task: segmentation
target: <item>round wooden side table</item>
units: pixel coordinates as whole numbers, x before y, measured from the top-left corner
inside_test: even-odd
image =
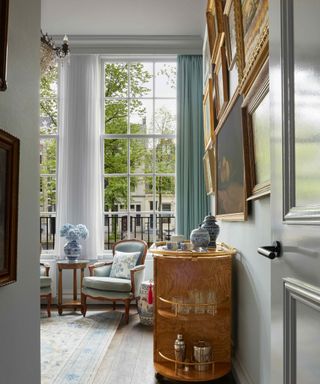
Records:
[[[80,300],[78,300],[77,295],[77,271],[79,270],[81,271],[80,278],[80,294],[82,287],[82,282],[84,275],[84,270],[89,262],[89,260],[83,260],[71,261],[67,260],[61,260],[57,261],[57,265],[59,273],[58,292],[58,312],[61,316],[64,308],[73,308],[75,312],[79,307],[82,314],[84,310]],[[73,270],[73,300],[63,303],[62,299],[63,295],[62,278],[62,270]]]

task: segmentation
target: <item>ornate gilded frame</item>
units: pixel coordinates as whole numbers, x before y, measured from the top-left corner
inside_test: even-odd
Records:
[[[0,0],[0,91],[5,91],[7,88],[6,78],[7,56],[8,23],[9,7],[9,0]]]
[[[223,12],[224,0],[208,0],[206,15],[208,31],[208,36],[210,48],[211,56],[211,60],[213,64],[216,64],[216,61],[219,49],[224,32],[223,19]]]
[[[253,84],[244,100],[242,104],[242,120],[244,135],[246,162],[248,170],[247,174],[248,200],[255,199],[270,194],[271,163],[270,162],[270,129],[268,116],[271,111],[266,111],[262,108],[268,108],[269,102],[266,103],[269,90],[269,61],[267,60],[264,64],[259,74],[252,80]],[[262,111],[263,116],[260,115],[258,123],[253,115],[261,114]],[[261,181],[264,173],[264,180]]]
[[[204,172],[206,188],[207,195],[209,195],[214,194],[215,188],[215,148],[213,142],[210,142],[210,144],[205,153],[203,157]]]
[[[225,46],[221,44],[219,51],[214,72],[215,97],[216,111],[218,121],[219,121],[228,103],[229,99],[229,93],[228,76],[226,56],[225,50]]]
[[[212,88],[213,90],[212,79],[210,78],[209,77],[203,98],[203,117],[204,139],[204,148],[207,149],[210,144],[211,141],[214,141],[214,112],[213,95]]]
[[[18,211],[18,193],[19,171],[19,151],[20,143],[19,139],[0,129],[0,286],[6,285],[16,281],[17,259],[17,233]]]

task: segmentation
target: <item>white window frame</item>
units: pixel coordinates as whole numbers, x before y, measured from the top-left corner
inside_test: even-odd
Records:
[[[50,177],[55,178],[56,182],[56,198],[55,211],[53,212],[40,211],[39,219],[42,216],[48,216],[50,215],[55,217],[55,222],[56,226],[55,231],[55,244],[53,250],[44,250],[41,246],[41,256],[52,256],[56,254],[57,244],[57,217],[58,195],[58,178],[59,156],[58,158],[59,150],[59,116],[60,94],[60,90],[61,86],[60,81],[60,65],[57,65],[57,96],[54,98],[39,98],[41,103],[41,100],[56,100],[57,106],[57,133],[51,134],[39,134],[39,144],[42,139],[55,139],[56,143],[56,168],[55,173],[46,174],[40,173],[40,179],[43,177]],[[39,128],[40,130],[40,123]],[[40,104],[39,102],[39,108]]]
[[[173,215],[176,220],[176,215],[175,211],[168,211],[156,210],[156,176],[168,176],[176,178],[176,173],[159,173],[155,172],[149,173],[133,173],[129,172],[130,168],[130,154],[129,145],[130,139],[150,139],[154,140],[162,138],[176,140],[176,134],[154,134],[156,133],[142,135],[136,134],[105,134],[105,100],[127,100],[129,104],[131,98],[129,93],[129,89],[126,97],[119,97],[105,98],[104,64],[114,62],[130,63],[143,62],[153,62],[153,73],[155,73],[155,63],[168,62],[177,63],[177,55],[128,55],[120,56],[110,55],[101,57],[101,146],[102,172],[102,178],[103,208],[104,206],[104,181],[106,177],[111,177],[118,176],[127,177],[127,211],[112,211],[108,212],[103,210],[103,224],[105,219],[105,215],[122,215],[127,214],[127,223],[128,229],[127,233],[129,240],[131,236],[130,229],[130,214],[134,213],[130,209],[130,176],[140,176],[147,177],[149,176],[153,178],[153,210],[139,211],[139,215],[153,214],[153,223],[156,223],[156,219],[157,215]],[[104,143],[105,139],[128,139],[127,158],[127,173],[111,174],[104,173]],[[155,76],[153,76],[153,92],[152,96],[138,97],[145,100],[153,100],[153,117],[155,112],[155,100],[177,100],[177,97],[155,97]],[[152,233],[152,241],[156,242],[156,233],[157,227],[153,224]],[[153,162],[155,165],[156,159],[156,152],[153,150]],[[128,78],[130,76],[128,68]],[[155,118],[152,123],[155,124]],[[102,236],[105,237],[105,232]],[[106,248],[104,252],[108,251]]]

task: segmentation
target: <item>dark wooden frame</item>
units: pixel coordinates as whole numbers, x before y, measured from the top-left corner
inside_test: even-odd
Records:
[[[214,142],[214,110],[213,95],[212,88],[213,90],[212,80],[213,79],[209,78],[206,86],[203,98],[203,118],[204,140],[204,148],[207,149],[211,142]],[[209,121],[210,126],[208,128],[207,123]]]
[[[247,219],[247,170],[245,165],[243,132],[241,118],[241,111],[242,99],[237,90],[230,102],[225,113],[226,117],[223,122],[219,123],[216,132],[216,143],[215,156],[216,166],[215,177],[216,181],[215,190],[216,191],[215,206],[216,217],[221,220],[230,221],[243,221]]]
[[[223,12],[224,0],[208,0],[206,15],[208,31],[208,37],[210,49],[212,63],[215,65],[220,45],[221,39],[223,36],[224,29],[223,24]]]
[[[6,285],[16,281],[17,261],[17,234],[18,212],[18,195],[19,173],[19,151],[20,143],[19,139],[0,129],[0,286]]]
[[[245,145],[247,149],[245,152],[246,156],[246,163],[249,171],[247,172],[248,178],[247,182],[248,190],[248,200],[255,199],[270,194],[270,179],[262,183],[257,183],[257,157],[256,153],[254,132],[255,128],[253,125],[252,116],[258,109],[262,102],[268,94],[269,90],[269,61],[267,60],[258,75],[254,80],[253,84],[245,98],[242,105],[242,121],[244,132]],[[269,166],[271,171],[270,157],[269,159]]]
[[[225,50],[225,46],[221,45],[218,56],[217,55],[217,60],[214,73],[215,93],[215,100],[216,112],[218,121],[219,121],[228,103],[229,99],[228,73],[227,68],[227,64]],[[222,81],[222,90],[220,86],[219,77],[221,77]],[[222,104],[221,102],[222,99]]]
[[[8,31],[8,27],[9,5],[9,0],[0,0],[0,91],[5,91],[7,87],[6,79],[7,57],[7,49]]]

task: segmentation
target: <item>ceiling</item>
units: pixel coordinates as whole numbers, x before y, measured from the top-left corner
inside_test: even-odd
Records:
[[[205,11],[207,0],[41,0],[42,7],[41,14],[41,26],[43,31],[51,35],[59,35],[63,34],[74,35],[104,35],[108,36],[121,35],[186,35],[199,36],[203,35],[205,23]]]

